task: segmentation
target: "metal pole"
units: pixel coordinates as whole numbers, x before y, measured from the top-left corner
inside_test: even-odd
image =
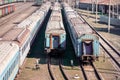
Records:
[[[119,18],[119,7],[117,2],[116,6],[117,4],[117,18]]]
[[[91,0],[92,4],[92,14],[94,9],[93,6],[93,0]]]
[[[109,13],[108,24],[108,33],[110,33],[110,20],[111,14],[110,16],[111,12],[111,0],[109,0]]]
[[[96,18],[95,22],[97,23],[97,19],[98,7],[98,0],[96,0]]]
[[[114,19],[114,4],[112,7],[112,16]]]

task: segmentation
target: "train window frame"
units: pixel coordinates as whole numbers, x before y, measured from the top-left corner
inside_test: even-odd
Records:
[[[94,40],[92,39],[82,39],[81,43],[82,41],[82,49],[83,47],[84,42],[85,44],[85,41],[89,41],[93,43],[91,44],[94,45]],[[93,51],[94,51],[94,47],[92,46]],[[84,54],[84,52],[82,50],[82,54]],[[93,56],[93,53],[92,54]]]

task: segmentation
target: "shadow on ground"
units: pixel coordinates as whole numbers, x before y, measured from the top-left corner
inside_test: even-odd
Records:
[[[27,58],[33,58],[40,59],[39,63],[42,64],[46,64],[46,54],[44,54],[44,44],[45,32],[47,24],[48,21],[51,13],[51,10],[46,17],[46,18],[43,23],[40,27],[40,28],[39,32],[38,32],[36,37],[31,47],[31,49],[29,53],[31,54],[28,54]]]
[[[110,31],[111,34],[114,34],[119,36],[120,34],[120,28],[111,28]],[[103,32],[108,32],[108,28],[94,28],[98,31]]]

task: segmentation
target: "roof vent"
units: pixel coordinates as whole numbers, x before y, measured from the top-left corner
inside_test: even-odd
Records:
[[[1,38],[0,38],[1,41],[3,39]]]
[[[15,45],[11,42],[10,45],[11,46]]]

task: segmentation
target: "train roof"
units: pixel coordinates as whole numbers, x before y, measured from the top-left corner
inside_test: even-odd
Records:
[[[62,23],[58,21],[49,21],[46,31],[46,33],[54,33],[58,34],[65,33],[65,31],[64,27]]]
[[[24,28],[14,28],[10,30],[0,39],[3,41],[12,41],[18,43],[19,46],[22,46],[23,42],[25,42],[26,38],[28,38],[30,33],[30,31],[28,29]]]
[[[83,34],[93,34],[93,32],[92,30],[89,26],[81,17],[80,15],[78,15],[78,13],[75,11],[73,9],[71,10],[71,8],[69,8],[69,6],[67,6],[67,8],[63,5],[65,7],[64,9],[66,14],[67,18],[71,26],[72,26],[72,29],[74,29],[77,35],[77,37],[80,37],[81,35],[83,35]],[[70,9],[70,10],[69,9]]]
[[[61,11],[53,11],[51,15],[52,16],[61,16]]]
[[[10,29],[14,28],[14,27],[17,27],[17,28],[27,28],[31,23],[35,21],[35,18],[40,18],[43,17],[45,12],[48,11],[49,8],[50,8],[51,3],[50,2],[47,2],[44,4],[34,13],[28,17],[26,19],[19,24],[15,26],[12,26],[10,27],[10,25],[7,25],[2,27],[1,25],[0,30],[2,30],[0,31],[0,38],[2,38],[5,34],[9,32]],[[33,21],[32,19],[34,19]],[[37,21],[38,19],[36,19]],[[35,18],[32,17],[35,17]]]
[[[53,33],[58,34],[65,33],[65,31],[62,20],[61,7],[61,5],[57,2],[55,3],[54,4],[51,15],[48,22],[46,30],[46,33]]]
[[[6,68],[8,63],[10,63],[10,62],[15,55],[19,50],[19,47],[15,44],[11,42],[4,41],[0,41],[0,76],[2,73],[4,69],[5,71],[5,67]]]
[[[75,11],[71,11],[69,12],[68,10],[67,15],[69,19],[79,17],[79,16]]]
[[[73,26],[75,27],[74,28],[78,36],[79,37],[84,34],[89,34],[94,33],[92,31],[87,24],[80,24],[82,25],[77,24]]]

